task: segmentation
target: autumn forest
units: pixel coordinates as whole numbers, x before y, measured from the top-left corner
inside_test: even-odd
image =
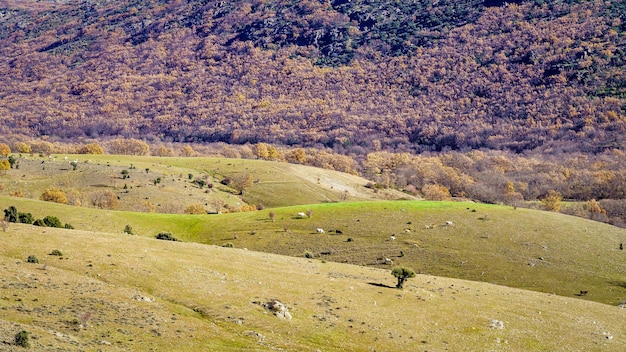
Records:
[[[372,180],[372,187],[395,187],[408,193],[465,197],[482,201],[516,204],[544,199],[554,192],[583,204],[570,212],[626,226],[626,17],[626,5],[622,1],[548,0],[512,1],[447,0],[433,1],[352,0],[122,1],[0,1],[0,141],[15,148],[16,143],[26,143],[35,148],[78,151],[89,143],[99,143],[110,153],[117,140],[132,139],[148,144],[152,153],[179,155],[180,146],[191,145],[196,152],[297,162],[360,174]],[[259,144],[276,148],[276,154],[259,153]]]

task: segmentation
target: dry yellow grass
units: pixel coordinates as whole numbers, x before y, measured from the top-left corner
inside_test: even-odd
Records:
[[[23,329],[32,332],[33,351],[77,350],[88,351],[144,350],[225,351],[266,351],[279,349],[291,351],[407,351],[425,350],[482,351],[601,351],[626,349],[626,310],[593,302],[475,282],[422,275],[408,281],[403,291],[391,288],[396,282],[387,270],[369,268],[189,243],[162,241],[134,236],[45,228],[13,224],[6,233],[0,231],[0,313],[0,350],[17,350],[9,343],[17,332]],[[275,298],[286,304],[294,318],[290,321],[278,319],[260,305]],[[25,263],[29,255],[38,256],[40,264]],[[62,258],[48,255],[54,248],[63,251]]]

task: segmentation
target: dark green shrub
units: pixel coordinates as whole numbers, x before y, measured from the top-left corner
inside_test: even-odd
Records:
[[[392,270],[391,274],[398,279],[398,281],[396,287],[402,290],[404,282],[409,278],[412,278],[416,276],[415,272],[412,269],[403,267],[396,267]]]
[[[68,223],[67,222],[64,226],[65,229],[74,229],[73,225],[72,225]]]
[[[30,347],[29,337],[29,333],[27,331],[23,330],[16,334],[15,337],[14,341],[15,345],[26,348]]]
[[[19,212],[18,215],[18,222],[25,224],[32,224],[34,220],[34,218],[32,214],[30,213],[23,213]]]
[[[10,206],[10,207],[4,210],[5,215],[3,219],[9,222],[14,222],[14,223],[18,221],[18,212],[15,206]]]
[[[131,226],[127,224],[124,229],[124,233],[132,235],[133,233],[132,227]]]
[[[222,247],[229,248],[233,248],[234,246],[234,244],[230,242],[223,244]]]
[[[27,258],[27,262],[30,263],[39,263],[37,256],[31,255]]]
[[[38,219],[33,222],[33,225],[38,226],[45,227],[47,226],[42,219]]]
[[[304,255],[307,258],[314,258],[314,254],[311,252],[310,251],[306,251]]]
[[[43,220],[44,224],[49,227],[62,228],[64,227],[60,220],[56,217],[52,216],[46,216]]]
[[[61,251],[57,249],[53,250],[49,255],[56,256],[61,256],[63,255]]]
[[[161,232],[155,236],[156,239],[163,240],[176,241],[180,241],[180,240],[172,236],[171,233],[165,232]]]

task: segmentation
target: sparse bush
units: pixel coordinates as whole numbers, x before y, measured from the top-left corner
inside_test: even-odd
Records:
[[[258,210],[256,206],[257,205],[251,205],[245,204],[241,206],[236,208],[234,207],[229,207],[227,204],[227,211],[228,213],[243,212],[249,212],[256,211]]]
[[[4,159],[2,160],[0,160],[0,174],[5,175],[7,172],[11,167],[10,163],[8,160]]]
[[[67,223],[62,226],[66,229],[74,229],[74,226],[68,223]]]
[[[394,268],[391,272],[392,275],[398,279],[398,282],[396,286],[397,288],[402,289],[404,283],[408,278],[412,278],[416,276],[415,272],[412,269],[399,266]]]
[[[310,251],[306,251],[304,255],[307,258],[314,258],[314,254],[311,252]]]
[[[192,204],[185,207],[184,212],[186,214],[206,214],[206,211],[203,204],[197,203],[199,204]]]
[[[134,234],[133,231],[132,227],[131,226],[127,224],[124,229],[124,233],[132,235]]]
[[[229,248],[234,248],[234,244],[232,242],[228,242],[224,244],[223,243],[222,247]]]
[[[9,155],[7,159],[10,165],[10,168],[14,168],[17,162],[17,160],[14,155]]]
[[[559,211],[561,207],[562,195],[559,191],[550,190],[541,200],[541,202],[545,210],[550,211],[559,212]]]
[[[207,183],[203,180],[201,179],[197,179],[192,182],[192,183],[196,184],[201,190],[206,184]]]
[[[19,153],[31,153],[31,147],[29,144],[22,142],[15,142],[13,146],[14,150]]]
[[[240,195],[242,195],[244,191],[253,185],[254,180],[251,174],[247,173],[239,173],[241,174],[237,174],[232,177],[232,183],[231,187],[238,191]]]
[[[168,232],[161,232],[155,236],[155,238],[161,240],[176,241],[180,241],[180,240],[172,236],[172,234]]]
[[[180,151],[180,155],[184,157],[191,157],[195,155],[196,154],[192,147],[188,145],[186,145],[182,147]]]
[[[353,242],[353,240],[350,236],[346,241],[347,242]]]
[[[36,219],[33,223],[34,226],[46,227],[46,225],[43,221],[42,219]]]
[[[63,255],[61,251],[57,249],[53,250],[49,255],[56,256],[61,256]]]
[[[29,337],[29,333],[27,331],[23,330],[22,330],[15,335],[14,340],[14,344],[21,347],[28,348],[30,347]]]
[[[425,199],[430,200],[440,201],[444,200],[448,200],[452,197],[448,188],[442,185],[438,184],[433,184],[429,185],[426,185],[421,189]]]
[[[150,149],[148,144],[143,141],[130,138],[132,139],[116,139],[109,142],[109,148],[110,153],[114,154],[129,155],[150,155]]]
[[[101,209],[107,209],[111,210],[116,209],[119,203],[118,196],[114,192],[106,190],[102,190],[93,192],[89,195],[91,203],[94,206]]]
[[[39,263],[38,258],[34,255],[30,255],[29,257],[28,255],[27,262],[30,263],[35,263],[35,264]]]
[[[68,205],[77,206],[81,206],[82,204],[81,193],[75,190],[71,190],[66,193],[66,195],[68,203]]]

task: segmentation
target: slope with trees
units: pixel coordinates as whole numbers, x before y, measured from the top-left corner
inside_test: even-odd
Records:
[[[388,2],[245,1],[229,2],[160,2],[121,1],[113,3],[5,3],[5,20],[0,29],[0,66],[3,70],[2,121],[0,128],[5,135],[48,136],[67,139],[116,136],[172,141],[246,143],[266,142],[298,146],[326,146],[344,153],[361,153],[379,146],[389,150],[420,151],[477,148],[523,151],[536,150],[596,152],[624,147],[625,109],[623,88],[624,6],[614,2],[572,1],[534,1],[487,7],[475,1],[399,4]]]

